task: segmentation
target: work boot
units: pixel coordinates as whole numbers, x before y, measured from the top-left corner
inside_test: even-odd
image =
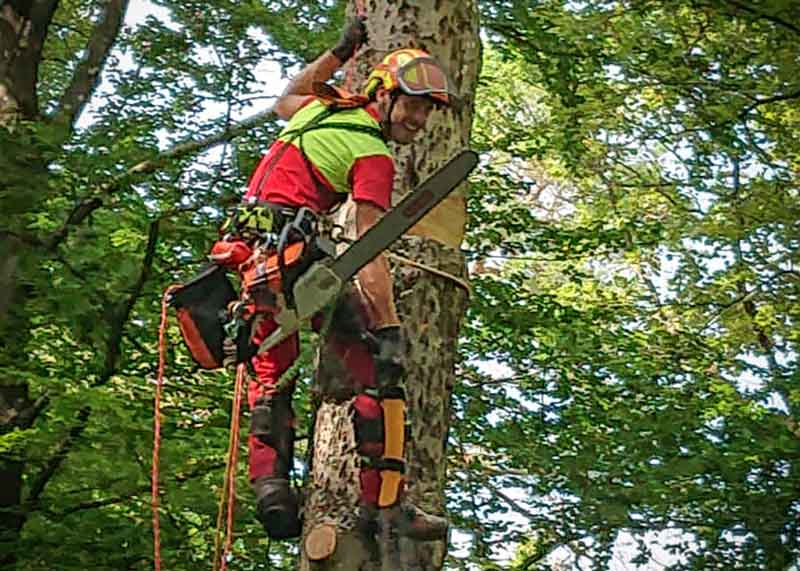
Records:
[[[392,507],[383,509],[382,521],[396,529],[398,534],[416,541],[435,541],[447,539],[449,523],[446,518],[430,514],[423,510],[404,498]]]
[[[281,540],[300,536],[302,526],[299,516],[298,500],[287,479],[270,477],[256,479],[253,485],[257,500],[257,515],[268,535],[272,539]]]
[[[392,507],[380,509],[375,506],[362,506],[362,528],[366,531],[377,533],[386,526],[401,536],[416,541],[433,541],[446,540],[448,533],[449,524],[446,518],[429,514],[404,498]]]

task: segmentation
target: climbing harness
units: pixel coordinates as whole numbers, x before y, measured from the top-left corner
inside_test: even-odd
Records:
[[[291,311],[296,308],[295,283],[315,262],[334,256],[334,245],[319,235],[317,216],[310,208],[293,209],[279,205],[245,203],[236,209],[223,226],[224,237],[215,244],[210,257],[214,263],[173,294],[172,302],[178,311],[180,329],[186,345],[195,361],[204,369],[221,368],[225,357],[224,340],[230,336],[236,341],[236,362],[246,361],[259,350],[249,344],[256,315],[281,314],[284,307]],[[266,181],[280,159],[295,140],[312,179],[318,185],[322,185],[304,149],[303,134],[320,129],[336,129],[361,133],[381,139],[380,128],[338,121],[325,121],[340,109],[334,103],[320,112],[302,127],[285,131],[281,135],[283,144],[264,169],[253,196],[258,197]],[[242,278],[241,296],[237,296],[225,273],[225,268],[237,271]],[[302,315],[309,316],[314,312],[305,311]]]

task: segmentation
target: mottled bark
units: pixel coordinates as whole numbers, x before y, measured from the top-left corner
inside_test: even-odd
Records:
[[[411,500],[431,513],[444,514],[445,448],[449,425],[459,325],[468,304],[466,291],[452,279],[392,260],[395,294],[408,346],[407,414],[410,425],[410,438],[406,445],[407,475]],[[394,148],[397,168],[395,201],[431,174],[458,150],[468,146],[474,92],[480,57],[476,2],[420,0],[416,1],[365,1],[370,42],[360,53],[355,75],[358,83],[389,50],[410,46],[426,49],[447,67],[463,99],[463,107],[433,114],[425,135],[413,145]],[[358,459],[349,400],[340,403],[330,397],[320,408],[316,422],[311,477],[306,496],[304,539],[317,524],[335,524],[337,531],[337,548],[331,556],[319,562],[310,561],[302,552],[301,570],[441,570],[448,547],[442,542],[414,543],[385,533],[376,538],[358,527]],[[450,275],[465,279],[465,262],[459,250],[466,219],[464,195],[459,191],[431,214],[391,251]],[[322,352],[318,374],[326,384],[336,373],[335,356]]]

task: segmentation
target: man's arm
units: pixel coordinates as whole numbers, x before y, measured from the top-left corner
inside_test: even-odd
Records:
[[[286,120],[290,119],[301,106],[307,97],[313,94],[313,83],[318,82],[327,82],[333,75],[355,52],[358,46],[366,41],[367,37],[363,18],[356,18],[349,23],[343,31],[338,44],[331,50],[326,52],[313,62],[302,69],[290,82],[275,104],[274,111],[280,118]]]
[[[328,51],[304,68],[292,79],[283,93],[276,102],[273,109],[280,118],[286,120],[290,119],[303,104],[307,97],[313,93],[312,89],[314,82],[327,82],[341,66],[342,62],[334,55],[332,51]]]
[[[377,330],[389,326],[397,326],[400,322],[396,312],[393,291],[393,282],[388,263],[384,255],[379,255],[359,271],[358,278],[363,297],[366,302],[372,328]],[[359,238],[383,216],[383,210],[370,202],[356,202],[356,229]]]

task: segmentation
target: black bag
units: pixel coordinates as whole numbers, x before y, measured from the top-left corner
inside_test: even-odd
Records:
[[[190,281],[173,292],[170,303],[176,310],[180,329],[185,343],[194,359],[204,369],[214,369],[222,367],[224,357],[223,344],[226,337],[224,326],[228,318],[228,305],[239,299],[223,267],[216,265],[209,265]]]

